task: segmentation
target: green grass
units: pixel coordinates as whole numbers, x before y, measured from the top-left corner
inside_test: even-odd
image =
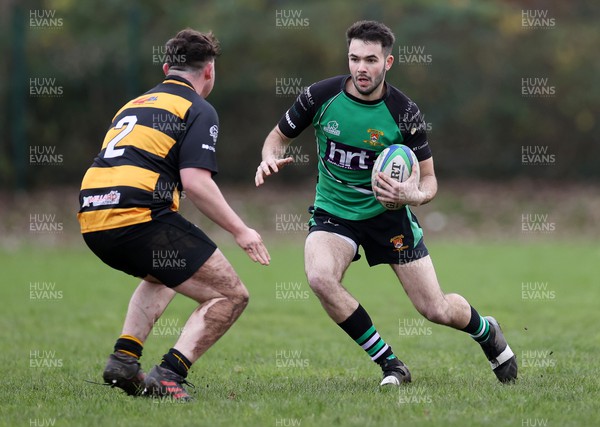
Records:
[[[411,369],[414,383],[398,390],[378,390],[379,369],[326,315],[309,289],[303,272],[301,238],[296,242],[270,247],[274,262],[267,268],[252,264],[238,248],[223,248],[251,292],[250,305],[237,324],[193,368],[188,380],[196,384],[196,401],[186,405],[157,400],[128,397],[116,390],[86,383],[84,379],[100,381],[105,360],[120,330],[128,300],[138,280],[107,268],[83,246],[70,249],[22,249],[0,253],[2,264],[1,364],[3,374],[0,426],[117,426],[197,426],[328,426],[487,425],[492,426],[589,425],[596,418],[599,393],[598,326],[599,294],[596,275],[600,254],[597,244],[552,242],[490,243],[429,243],[443,289],[463,294],[481,313],[497,316],[521,364],[520,380],[512,386],[498,384],[478,346],[467,335],[425,321],[424,325],[387,266],[369,269],[364,261],[353,264],[344,282],[370,313],[381,334]],[[162,329],[148,338],[142,363],[147,371],[175,341],[175,334],[195,306],[191,301],[178,296],[164,315]],[[55,292],[44,299],[31,299],[31,282],[53,282]],[[276,297],[276,285],[299,283],[298,300],[283,300]],[[522,283],[546,286],[546,293],[532,300],[523,298]],[[400,322],[418,324],[418,334],[400,336]]]

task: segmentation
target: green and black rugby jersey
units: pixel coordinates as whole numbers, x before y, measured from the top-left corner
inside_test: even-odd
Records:
[[[319,160],[319,174],[314,205],[336,216],[350,220],[360,220],[374,217],[386,210],[375,198],[371,186],[371,172],[377,156],[387,147],[393,144],[403,144],[411,148],[420,162],[431,157],[431,152],[427,139],[423,117],[417,105],[396,88],[386,83],[386,92],[383,98],[375,101],[363,101],[345,92],[345,85],[351,75],[345,75],[331,78],[315,83],[305,89],[277,124],[282,133],[289,138],[295,138],[312,123],[315,131]]]
[[[190,82],[178,76],[168,76],[163,82],[144,94],[130,101],[116,113],[104,139],[101,150],[84,176],[79,196],[80,208],[78,215],[82,233],[118,228],[150,221],[158,215],[178,210],[180,194],[182,188],[179,170],[185,168],[202,168],[217,174],[216,147],[218,132],[218,117],[216,111],[209,103],[196,93]]]

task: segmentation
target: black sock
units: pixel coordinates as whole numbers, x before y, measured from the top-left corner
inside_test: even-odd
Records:
[[[489,323],[486,318],[481,317],[477,311],[471,306],[471,318],[468,325],[464,328],[462,330],[470,334],[472,338],[476,341],[480,343],[484,342],[488,339],[489,335]]]
[[[142,356],[143,346],[140,340],[135,337],[128,335],[121,335],[116,342],[114,348],[114,352],[119,352],[135,357],[139,359]]]
[[[185,378],[187,377],[187,373],[191,366],[191,362],[181,353],[177,349],[171,348],[168,353],[163,356],[160,366],[170,370]]]
[[[350,337],[368,353],[372,360],[379,364],[383,363],[386,359],[392,359],[396,358],[390,346],[386,344],[384,340],[379,335],[373,324],[369,315],[360,304],[357,309],[345,320],[338,324]]]

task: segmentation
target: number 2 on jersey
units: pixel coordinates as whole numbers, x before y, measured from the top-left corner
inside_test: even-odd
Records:
[[[104,158],[114,158],[123,155],[125,148],[115,149],[115,146],[126,136],[132,131],[134,127],[137,122],[137,116],[133,115],[122,117],[113,129],[122,129],[126,124],[126,128],[109,141],[104,154]]]

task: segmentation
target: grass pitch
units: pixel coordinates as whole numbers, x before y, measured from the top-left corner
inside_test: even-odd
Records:
[[[461,293],[484,315],[492,314],[499,320],[521,366],[518,384],[507,386],[497,382],[478,346],[465,334],[424,321],[413,308],[387,266],[370,269],[362,260],[351,267],[344,283],[370,313],[379,332],[412,371],[413,383],[399,389],[379,390],[380,370],[327,316],[308,287],[303,271],[302,238],[288,244],[270,245],[273,263],[267,268],[252,264],[241,250],[230,246],[223,249],[252,293],[249,308],[222,340],[194,365],[188,379],[196,385],[194,403],[186,404],[153,399],[131,398],[117,390],[85,383],[85,379],[101,381],[101,371],[121,328],[128,300],[138,280],[105,267],[84,245],[70,249],[24,249],[0,253],[2,268],[1,362],[3,378],[0,425],[9,426],[370,426],[488,425],[493,426],[575,426],[596,424],[599,383],[597,312],[600,305],[597,278],[600,250],[597,245],[555,242],[493,243],[428,243],[444,291]],[[172,303],[147,340],[142,361],[146,372],[175,341],[195,303],[179,296]]]

